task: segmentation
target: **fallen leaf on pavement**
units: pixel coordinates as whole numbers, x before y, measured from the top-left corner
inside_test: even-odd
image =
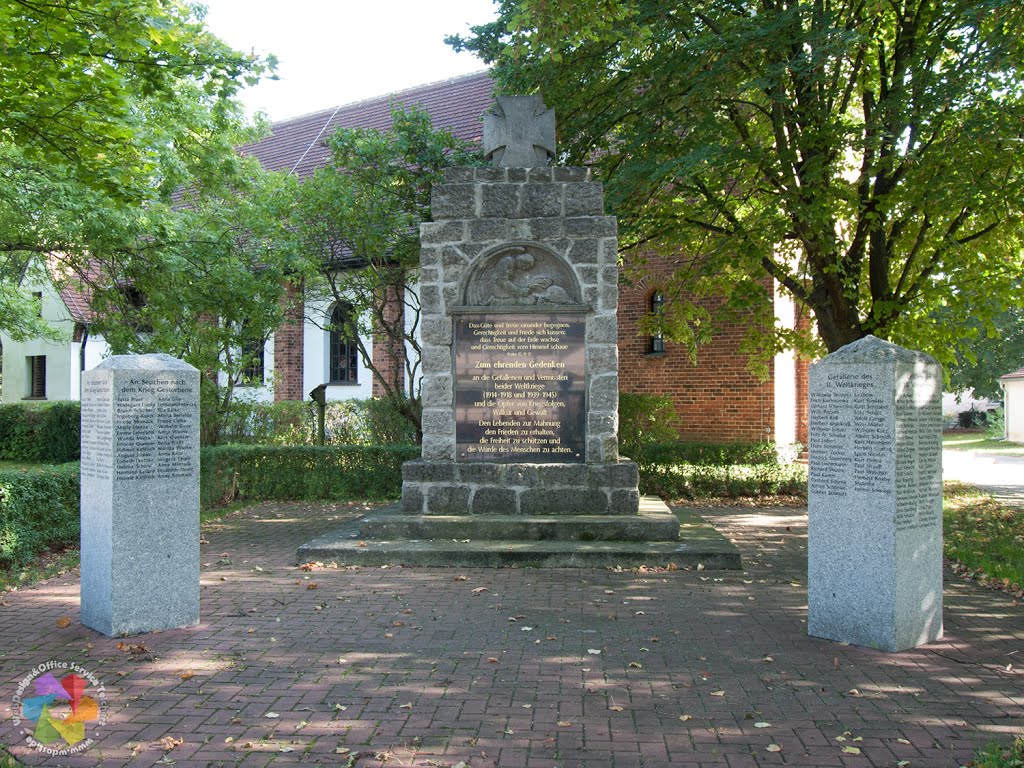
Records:
[[[61,629],[66,628],[72,624],[71,620],[68,616],[63,616],[56,620],[56,626]]]
[[[755,722],[754,727],[759,729],[771,727],[771,724],[766,722]]]
[[[857,755],[861,754],[861,750],[859,748],[851,746],[845,746],[842,748],[842,752],[853,755]]]
[[[164,736],[159,741],[160,749],[167,751],[172,750],[183,743],[183,739],[170,736]]]
[[[766,751],[773,753],[777,753],[782,751],[782,747],[780,745],[772,743],[765,747]]]

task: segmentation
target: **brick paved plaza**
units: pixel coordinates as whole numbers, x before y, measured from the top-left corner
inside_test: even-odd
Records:
[[[454,766],[517,768],[663,768],[667,766],[960,766],[978,746],[1024,733],[1024,606],[946,574],[945,640],[922,649],[892,655],[806,637],[806,517],[803,510],[736,508],[706,509],[709,519],[743,550],[743,572],[381,568],[300,570],[293,564],[296,546],[336,526],[358,510],[345,505],[267,504],[244,510],[204,529],[201,626],[118,641],[101,636],[78,624],[78,582],[74,574],[0,597],[0,741],[27,765],[252,766],[307,764],[342,766]],[[31,750],[11,719],[15,689],[35,666],[50,660],[76,662],[103,682],[109,713],[91,749],[73,757],[46,757]]]

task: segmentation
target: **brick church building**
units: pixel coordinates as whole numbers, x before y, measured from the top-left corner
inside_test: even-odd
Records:
[[[716,442],[741,441],[806,442],[806,363],[784,354],[770,361],[768,379],[762,380],[747,371],[747,355],[739,350],[744,330],[741,324],[726,328],[698,351],[696,365],[685,348],[639,333],[638,321],[659,299],[655,277],[649,285],[622,285],[619,302],[619,372],[621,391],[671,396],[679,418],[681,438]],[[274,123],[270,136],[241,150],[257,158],[267,169],[287,172],[304,179],[329,160],[326,140],[338,127],[388,129],[392,104],[415,105],[430,113],[435,127],[449,129],[462,140],[481,141],[483,113],[492,105],[493,84],[487,72],[480,72]],[[306,307],[269,339],[265,353],[265,381],[274,383],[273,387],[257,387],[247,395],[257,399],[304,399],[314,387],[326,383],[328,399],[366,398],[375,393],[370,372],[322,327],[299,318],[321,311],[328,318],[331,306]],[[765,285],[779,322],[790,328],[798,320],[792,301]],[[661,269],[670,270],[670,259],[660,259]],[[382,347],[376,346],[373,354],[382,354]],[[655,275],[660,261],[653,259]]]

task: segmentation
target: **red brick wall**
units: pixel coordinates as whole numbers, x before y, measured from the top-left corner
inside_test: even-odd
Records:
[[[795,406],[797,410],[796,427],[796,440],[804,445],[806,450],[808,438],[808,375],[810,359],[799,355],[796,358],[796,384],[797,402]],[[796,324],[798,329],[805,329],[812,324],[804,309],[803,312],[798,306]]]
[[[404,368],[405,354],[404,337],[392,338],[385,333],[379,331],[374,334],[372,353],[374,364],[385,380],[391,383],[393,391],[404,391]],[[402,299],[402,289],[392,287],[383,308],[384,321],[387,326],[392,327],[404,322],[404,307]],[[378,379],[374,376],[372,391],[374,397],[386,396],[387,392]]]
[[[627,392],[671,395],[678,417],[681,438],[714,442],[737,441],[766,441],[774,438],[774,390],[771,378],[763,382],[748,371],[748,357],[738,349],[746,329],[739,323],[728,326],[710,343],[699,348],[696,366],[692,363],[687,348],[667,341],[664,356],[649,356],[649,337],[638,332],[638,320],[647,313],[654,284],[648,282],[634,287],[623,286],[619,300],[619,367],[620,389]]]
[[[282,300],[285,304],[285,321],[274,333],[274,368],[275,380],[274,401],[306,399],[303,389],[303,370],[304,366],[303,345],[303,331],[304,303],[302,289],[289,285]]]

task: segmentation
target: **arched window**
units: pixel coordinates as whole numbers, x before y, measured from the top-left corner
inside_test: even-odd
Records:
[[[666,350],[664,336],[659,332],[650,337],[649,346],[649,354],[664,354]],[[664,299],[662,293],[656,290],[650,297],[649,308],[652,315],[659,316],[663,313]]]
[[[351,335],[353,327],[352,307],[346,304],[340,303],[335,305],[331,315],[329,338],[329,364],[328,379],[330,384],[357,384],[358,366],[358,353],[357,346]]]

